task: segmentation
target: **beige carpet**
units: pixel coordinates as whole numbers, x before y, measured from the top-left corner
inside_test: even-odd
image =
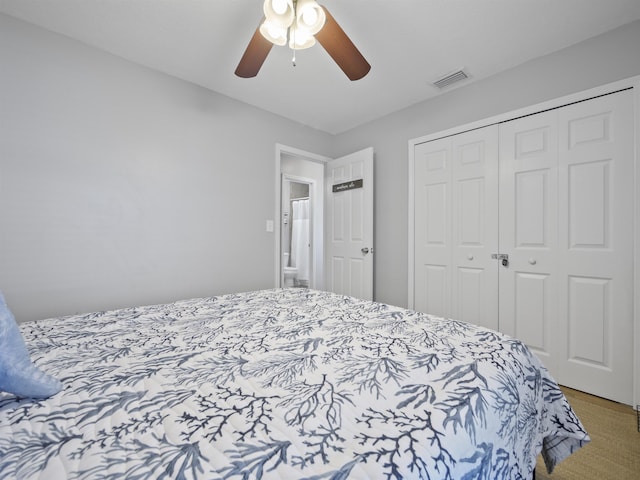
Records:
[[[592,442],[576,452],[557,466],[551,476],[547,472],[541,457],[537,461],[536,480],[640,480],[640,434],[635,410],[631,407],[612,402],[563,387],[564,392],[573,408],[591,437]]]

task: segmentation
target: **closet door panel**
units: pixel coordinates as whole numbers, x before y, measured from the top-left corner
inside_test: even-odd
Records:
[[[498,287],[498,275],[497,262],[491,259],[491,254],[497,252],[498,240],[498,125],[494,125],[460,134],[452,138],[453,167],[452,176],[453,203],[452,207],[453,223],[452,273],[453,277],[452,300],[452,316],[471,323],[498,330],[498,302],[495,293]]]
[[[562,108],[559,112],[560,134],[560,156],[559,173],[561,194],[559,200],[560,249],[559,318],[564,322],[559,330],[559,380],[565,385],[628,404],[632,403],[633,315],[633,210],[634,186],[633,133],[633,95],[631,91],[623,91]]]
[[[414,152],[415,231],[414,298],[414,309],[439,316],[451,316],[451,250],[452,246],[451,231],[452,220],[451,191],[452,151],[450,138],[447,138],[416,145]]]
[[[538,352],[548,352],[549,348],[548,336],[549,330],[547,321],[552,314],[548,300],[552,294],[550,290],[551,281],[551,275],[545,274],[523,273],[517,273],[513,276],[515,280],[514,291],[515,298],[513,305],[515,309],[513,317],[518,319],[517,326],[517,337],[532,349]]]
[[[549,186],[553,181],[553,171],[550,167],[545,169],[527,170],[513,173],[514,187],[513,197],[514,203],[514,235],[513,245],[520,248],[549,248],[548,227],[550,213],[548,204]]]
[[[553,375],[557,370],[554,340],[557,321],[557,216],[558,154],[557,111],[551,111],[504,123],[500,127],[500,252],[509,255],[508,266],[499,265],[499,306],[500,330],[525,342],[543,361]]]
[[[415,146],[415,305],[418,310],[450,316],[499,330],[525,342],[561,384],[627,404],[633,403],[634,325],[634,277],[637,260],[634,252],[636,184],[636,157],[634,153],[634,92],[629,89],[448,137]],[[508,255],[508,262],[490,259],[492,253]],[[491,313],[493,300],[499,314]]]

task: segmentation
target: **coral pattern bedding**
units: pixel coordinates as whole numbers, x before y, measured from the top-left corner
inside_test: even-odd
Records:
[[[502,334],[458,321],[439,318],[396,307],[313,290],[275,289],[31,322],[20,326],[34,363],[63,382],[64,390],[46,400],[21,399],[0,392],[0,478],[37,479],[433,479],[531,479],[537,456],[542,450],[548,469],[590,440],[555,382],[523,343]]]

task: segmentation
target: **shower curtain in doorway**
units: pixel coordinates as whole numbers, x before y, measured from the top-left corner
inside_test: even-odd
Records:
[[[309,200],[307,199],[292,200],[292,224],[290,266],[297,269],[296,281],[295,282],[296,286],[309,286],[309,261],[310,255]]]

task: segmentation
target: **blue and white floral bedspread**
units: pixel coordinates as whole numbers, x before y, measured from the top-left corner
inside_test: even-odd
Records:
[[[64,382],[64,391],[47,400],[18,399],[0,392],[0,478],[37,479],[323,479],[530,479],[540,450],[550,468],[590,440],[554,380],[522,343],[496,332],[395,307],[312,290],[276,289],[39,321],[20,325],[35,363]]]

